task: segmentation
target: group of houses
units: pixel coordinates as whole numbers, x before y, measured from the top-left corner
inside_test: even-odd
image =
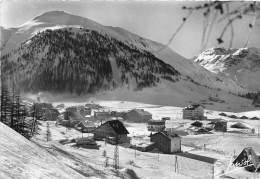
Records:
[[[99,106],[95,106],[97,110],[90,108],[94,106],[89,104],[82,107],[75,107],[67,108],[66,112],[74,113],[74,116],[70,114],[69,118],[78,117],[82,119],[75,126],[75,128],[83,132],[89,132],[93,133],[93,140],[104,140],[109,143],[114,144],[119,143],[130,143],[130,137],[126,136],[129,134],[122,121],[123,120],[118,120],[119,115],[124,120],[130,122],[134,122],[147,123],[148,131],[154,132],[156,133],[150,135],[150,141],[148,145],[144,144],[136,147],[143,151],[148,151],[156,148],[165,153],[172,153],[176,152],[181,151],[181,140],[182,138],[178,135],[168,131],[165,131],[165,122],[170,119],[154,120],[152,118],[152,114],[147,111],[143,109],[133,109],[127,112],[122,113],[118,112],[103,111],[99,110]],[[205,107],[200,104],[191,104],[183,109],[183,119],[201,120],[205,119],[204,112]],[[226,131],[226,123],[223,121],[215,121],[211,123],[216,131]],[[94,120],[101,122],[99,126],[95,126]],[[112,116],[116,116],[116,120],[111,120]],[[91,116],[90,120],[85,116]]]
[[[123,123],[118,120],[114,120],[112,121],[108,121],[97,128],[93,131],[95,141],[96,140],[104,140],[105,138],[105,141],[112,144],[116,144],[116,140],[119,144],[122,143],[130,143],[130,137],[126,136],[130,133],[128,131],[123,124]],[[167,153],[171,153],[180,152],[181,150],[181,137],[176,134],[170,134],[165,131],[161,131],[150,135],[150,141],[149,145],[145,146],[145,150],[141,148],[142,151],[149,151],[154,149],[155,148],[159,149],[162,152]]]
[[[123,143],[130,143],[131,138],[127,136],[129,132],[123,124],[122,120],[118,120],[119,115],[120,116],[125,118],[123,119],[132,122],[148,123],[148,130],[156,133],[150,135],[150,143],[147,147],[147,149],[141,151],[148,151],[152,150],[156,148],[165,153],[170,153],[177,152],[181,150],[181,137],[175,134],[170,134],[165,131],[165,120],[169,120],[168,118],[163,120],[152,120],[152,114],[142,109],[133,109],[127,112],[123,113],[116,112],[100,111],[98,107],[97,110],[93,110],[89,104],[82,107],[70,107],[65,109],[64,116],[67,120],[72,121],[77,121],[74,127],[78,130],[84,132],[89,133],[93,133],[93,140],[103,140],[110,144]],[[95,142],[88,138],[83,138],[79,140],[75,140],[77,146],[81,146],[85,145],[90,146],[94,145]],[[96,126],[94,122],[95,120],[101,122],[99,126]],[[111,116],[116,116],[116,120],[111,120]],[[92,116],[91,120],[88,120],[88,117]]]

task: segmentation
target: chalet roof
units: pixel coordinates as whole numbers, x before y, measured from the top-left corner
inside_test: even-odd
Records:
[[[102,126],[108,123],[112,128],[115,132],[117,134],[129,134],[128,130],[127,130],[123,124],[123,123],[118,120],[112,120],[108,121],[101,125]]]
[[[82,124],[83,125],[86,127],[95,127],[95,124],[93,122],[86,120],[84,121],[82,121],[78,123],[78,126],[81,122]]]
[[[240,119],[248,119],[248,117],[246,116],[241,116]]]
[[[258,120],[260,119],[257,117],[253,117],[249,119]]]
[[[187,106],[183,109],[188,110],[193,110],[199,107],[200,106],[202,106],[204,108],[206,107],[200,104],[191,104]]]
[[[215,118],[217,119],[207,119],[213,123],[218,123],[221,122],[219,123],[228,122],[227,120],[223,119]]]
[[[227,114],[222,112],[223,113],[219,113],[220,116],[227,116]]]
[[[163,120],[149,120],[148,123],[148,125],[165,125],[165,121]]]
[[[168,138],[168,139],[181,138],[179,135],[175,134],[168,134],[167,131],[161,131],[163,132],[158,132],[154,134],[150,135],[150,137],[156,135],[158,135],[159,134],[164,136]]]
[[[87,103],[86,102],[85,107],[93,109],[97,109],[104,108],[98,104],[92,103]]]
[[[83,110],[86,111],[87,110],[91,110],[91,108],[83,107],[84,108],[79,108],[79,111]]]
[[[129,112],[134,111],[140,114],[141,115],[153,115],[147,111],[146,111],[143,109],[134,109]]]
[[[83,138],[78,138],[74,139],[77,145],[78,144],[90,144],[95,145],[98,143],[94,142],[96,141],[89,137],[81,137]]]
[[[94,111],[94,114],[99,115],[104,115],[111,114],[107,111]]]

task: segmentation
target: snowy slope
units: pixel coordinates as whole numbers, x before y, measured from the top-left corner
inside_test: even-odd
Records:
[[[30,20],[18,27],[16,31],[12,31],[11,35],[5,35],[7,41],[3,49],[3,54],[6,54],[12,50],[18,48],[22,42],[26,42],[30,38],[38,33],[47,29],[75,28],[79,28],[81,27],[92,30],[95,30],[102,34],[107,35],[120,41],[121,41],[130,46],[136,47],[141,50],[149,52],[153,54],[158,58],[169,64],[183,75],[186,76],[196,83],[205,87],[215,89],[220,89],[226,91],[231,91],[235,93],[240,92],[245,92],[246,90],[237,85],[233,80],[213,74],[207,70],[193,62],[181,56],[173,51],[169,47],[162,51],[160,51],[165,45],[143,38],[128,31],[118,27],[104,26],[93,21],[79,16],[69,14],[65,12],[61,11],[49,11],[51,12],[46,12]],[[115,73],[113,68],[114,75],[118,73]]]
[[[231,49],[217,48],[213,48],[203,52],[203,53],[199,55],[195,62],[202,66],[213,73],[218,74],[233,80],[234,81],[248,89],[255,91],[256,90],[260,90],[260,49],[256,48],[251,48]]]
[[[24,179],[48,178],[59,179],[61,178],[66,179],[76,178],[80,179],[84,177],[62,163],[49,153],[35,144],[29,141],[11,129],[0,122],[0,154],[0,178],[7,179],[11,179],[15,178]]]
[[[1,26],[0,27],[0,48],[2,51],[2,48],[6,46],[6,43],[11,43],[8,41],[12,41],[12,40],[11,36],[16,33],[17,29],[18,28],[13,28],[7,29]],[[11,42],[14,43],[16,42]]]

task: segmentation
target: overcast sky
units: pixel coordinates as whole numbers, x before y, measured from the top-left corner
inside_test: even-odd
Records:
[[[173,1],[169,2],[161,1],[150,2],[136,1],[89,1],[85,0],[77,1],[74,0],[69,2],[68,0],[60,1],[48,0],[4,0],[1,4],[1,26],[7,28],[19,26],[28,20],[44,12],[54,10],[60,10],[85,17],[104,25],[113,26],[118,26],[126,29],[138,35],[161,43],[166,44],[182,22],[183,17],[187,16],[188,12],[182,9],[183,5],[188,6],[192,6],[196,3],[202,3],[204,2],[184,1]],[[203,17],[202,13],[194,13],[175,38],[170,45],[171,48],[182,56],[189,58],[196,56],[200,53],[200,47],[202,32]],[[248,24],[252,21],[248,18],[245,18],[235,24],[235,30],[236,34],[233,47],[236,48],[243,47],[246,41],[248,30]],[[224,24],[215,24],[210,41],[209,39],[208,48],[218,46],[216,39],[220,34]],[[254,29],[249,46],[260,48],[260,28],[259,26]],[[224,43],[223,46],[228,46],[230,31],[228,30],[224,38],[227,43]]]

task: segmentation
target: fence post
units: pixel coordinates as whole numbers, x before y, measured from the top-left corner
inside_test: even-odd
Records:
[[[212,178],[213,179],[214,179],[214,164],[212,168],[212,175],[213,173]]]
[[[177,171],[177,156],[175,156],[175,174]]]

